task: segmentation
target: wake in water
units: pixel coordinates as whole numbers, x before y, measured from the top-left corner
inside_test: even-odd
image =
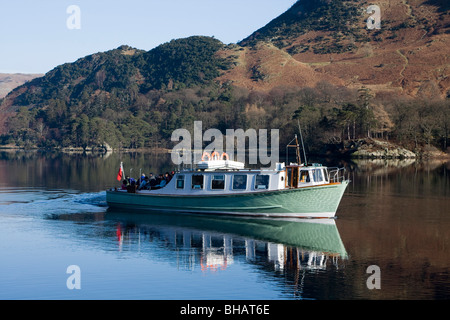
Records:
[[[107,211],[106,196],[104,191],[96,193],[80,193],[70,190],[47,190],[29,188],[25,189],[15,189],[15,191],[0,189],[0,215],[19,215],[23,216],[47,215],[79,213],[95,213]]]

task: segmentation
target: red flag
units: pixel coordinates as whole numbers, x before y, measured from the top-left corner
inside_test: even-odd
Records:
[[[118,174],[117,175],[117,180],[120,181],[122,180],[123,176],[123,166],[122,162],[121,162]]]

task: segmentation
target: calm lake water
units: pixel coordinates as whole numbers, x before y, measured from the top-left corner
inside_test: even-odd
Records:
[[[127,174],[138,176],[139,172],[161,173],[173,169],[168,154],[113,154],[105,157],[31,152],[0,152],[0,299],[108,299],[193,300],[335,300],[412,299],[437,300],[450,299],[450,164],[435,162],[422,163],[392,162],[325,163],[329,165],[345,165],[352,181],[344,196],[337,214],[338,218],[327,223],[314,223],[308,220],[275,220],[211,217],[188,215],[137,213],[131,208],[125,212],[110,211],[105,202],[105,189],[117,185],[115,178],[121,160]],[[80,284],[80,289],[68,289],[68,281]],[[379,273],[368,273],[369,266],[378,266]],[[68,270],[68,266],[78,266],[79,273]],[[380,283],[380,289],[369,286]]]

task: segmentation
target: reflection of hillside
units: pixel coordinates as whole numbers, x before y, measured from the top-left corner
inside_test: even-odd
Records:
[[[353,160],[357,167],[357,169],[363,172],[368,173],[375,175],[379,175],[384,174],[393,173],[399,170],[399,169],[406,168],[412,165],[416,162],[415,159],[388,159],[390,160],[384,159],[365,159],[363,160]]]
[[[170,154],[162,153],[126,153],[86,154],[69,154],[60,152],[18,151],[0,151],[0,171],[3,163],[7,163],[8,171],[2,175],[2,183],[10,187],[40,187],[57,189],[62,188],[67,188],[90,192],[103,190],[117,185],[116,175],[119,163],[123,161],[126,174],[137,178],[141,172],[146,174],[150,172],[159,173],[173,170],[174,166],[170,160]]]
[[[352,171],[359,171],[365,174],[375,175],[392,174],[401,172],[402,170],[409,169],[415,171],[432,171],[438,169],[444,165],[447,169],[450,168],[450,162],[446,159],[432,159],[424,161],[417,161],[414,159],[364,159],[358,160],[354,159],[351,166]]]
[[[406,296],[412,297],[411,292],[418,292],[427,299],[448,297],[447,286],[449,267],[448,245],[450,241],[448,230],[448,212],[450,196],[448,163],[428,162],[416,162],[412,165],[398,168],[388,166],[384,172],[380,167],[372,171],[358,167],[351,176],[352,181],[342,202],[341,210],[337,224],[347,249],[354,256],[372,256],[381,270],[395,270],[395,272],[384,272],[385,287],[378,293],[385,299],[402,299]],[[368,294],[363,287],[360,295]]]
[[[387,161],[381,162],[377,161],[365,160],[354,165],[350,165],[350,178],[352,182],[346,192],[351,192],[364,193],[368,197],[376,196],[377,197],[388,195],[401,195],[404,197],[417,197],[421,198],[428,197],[448,197],[448,183],[445,177],[448,177],[448,163],[437,161],[414,162],[413,164],[401,166],[395,166],[395,162]]]

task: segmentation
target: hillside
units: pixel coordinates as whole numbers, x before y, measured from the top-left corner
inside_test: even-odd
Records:
[[[44,75],[40,74],[24,74],[16,73],[14,74],[0,73],[0,99],[3,98],[10,92],[17,87],[18,87],[27,82],[37,77],[40,77]]]
[[[96,53],[79,59],[73,63],[68,63],[58,66],[43,76],[14,89],[1,103],[0,112],[0,134],[3,134],[3,143],[36,144],[51,147],[58,145],[84,147],[106,142],[118,148],[125,142],[127,147],[141,146],[154,135],[154,141],[161,140],[154,133],[161,131],[166,139],[164,133],[174,129],[173,126],[182,124],[171,108],[168,97],[162,98],[162,94],[182,90],[189,87],[211,86],[210,90],[215,90],[214,79],[218,77],[221,71],[230,67],[230,61],[217,55],[218,50],[226,46],[218,40],[208,37],[193,36],[185,39],[173,40],[147,52],[130,47],[125,45],[109,51]],[[180,113],[181,100],[176,98],[174,104]],[[164,127],[152,125],[153,120],[163,121]],[[160,117],[172,117],[172,121]]]
[[[105,143],[115,147],[149,147],[170,146],[170,133],[176,128],[191,128],[193,120],[202,120],[205,128],[280,128],[282,144],[297,130],[295,118],[301,121],[309,145],[335,144],[358,138],[373,137],[394,139],[412,148],[434,145],[445,150],[448,146],[450,122],[450,87],[449,60],[450,14],[447,0],[379,0],[382,26],[380,30],[369,30],[366,25],[368,1],[300,0],[284,13],[237,44],[226,45],[214,38],[197,36],[173,40],[147,52],[124,45],[116,49],[83,57],[75,62],[58,66],[44,76],[28,82],[12,91],[0,104],[0,144],[37,145],[43,147],[87,147]]]
[[[235,67],[223,73],[217,80],[228,83],[251,90],[263,91],[267,92],[277,87],[283,86],[288,87],[314,87],[319,83],[325,81],[337,85],[344,85],[344,82],[339,77],[320,72],[316,70],[309,65],[293,58],[290,54],[276,47],[273,43],[267,42],[258,42],[251,46],[236,46],[223,52],[223,55],[233,59]]]
[[[260,41],[272,43],[279,48],[291,54],[294,59],[311,67],[314,71],[338,78],[348,87],[358,87],[365,86],[377,92],[389,92],[393,94],[402,94],[415,97],[445,97],[450,94],[450,58],[448,52],[450,40],[450,17],[448,0],[382,0],[377,2],[381,10],[381,30],[368,30],[365,21],[371,15],[364,11],[371,4],[367,1],[345,1],[303,0],[294,4],[288,11],[239,43],[244,46],[252,45]]]

